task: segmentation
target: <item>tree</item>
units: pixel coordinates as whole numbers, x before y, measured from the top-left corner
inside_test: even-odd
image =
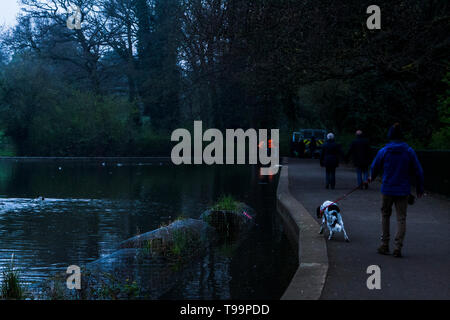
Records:
[[[448,72],[443,80],[443,81],[447,86],[445,94],[438,97],[438,106],[439,124],[438,129],[433,132],[431,147],[438,149],[446,148],[444,149],[450,149],[450,72]]]
[[[180,112],[179,108],[181,73],[179,64],[178,49],[180,45],[180,18],[181,10],[177,0],[158,0],[154,2],[152,20],[152,31],[148,36],[148,42],[142,55],[141,67],[142,79],[141,87],[142,97],[145,107],[145,114],[149,116],[152,124],[156,129],[170,130],[177,127],[179,122]]]
[[[65,0],[21,0],[23,5],[22,9],[23,13],[19,20],[18,26],[14,29],[8,42],[16,50],[30,49],[37,53],[41,58],[57,61],[69,62],[84,72],[90,82],[90,86],[94,92],[99,93],[101,84],[100,73],[102,66],[100,59],[106,50],[101,30],[105,22],[104,17],[98,8],[96,0],[78,0],[73,2]],[[82,15],[82,28],[71,30],[66,27],[71,4],[74,4],[80,8]]]
[[[99,3],[103,9],[103,14],[107,23],[104,24],[101,32],[105,42],[116,54],[124,62],[123,71],[127,77],[129,100],[134,101],[137,97],[137,89],[138,63],[136,55],[136,49],[138,41],[139,25],[138,27],[139,5],[139,0],[104,0]]]

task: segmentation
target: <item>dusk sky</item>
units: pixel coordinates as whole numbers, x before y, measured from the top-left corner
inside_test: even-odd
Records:
[[[19,0],[0,0],[0,25],[2,25],[11,26],[15,24],[16,18],[17,13],[18,15],[19,9],[19,3],[18,5]]]

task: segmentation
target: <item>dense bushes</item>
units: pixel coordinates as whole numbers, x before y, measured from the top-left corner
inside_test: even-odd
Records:
[[[447,89],[445,94],[439,97],[437,109],[439,114],[440,128],[434,132],[432,138],[431,147],[437,149],[450,149],[450,71],[446,76],[443,81],[447,85]]]
[[[5,68],[0,81],[0,118],[2,131],[1,142],[3,147],[11,149],[8,138],[9,136],[17,147],[17,155],[36,156],[80,156],[165,155],[170,154],[170,136],[156,134],[149,125],[139,123],[140,112],[136,104],[130,102],[124,97],[104,94],[100,95],[89,91],[83,91],[58,82],[58,76],[52,73],[51,69],[35,64],[31,61],[21,60],[13,62]],[[9,152],[3,152],[4,155],[14,155]]]
[[[395,80],[384,79],[377,75],[373,74],[347,80],[330,80],[306,86],[299,91],[300,110],[308,121],[304,126],[309,127],[325,128],[330,131],[336,133],[340,143],[346,146],[354,139],[356,129],[362,129],[373,145],[377,146],[386,143],[388,129],[393,123],[400,121],[405,131],[405,140],[417,149],[449,149],[449,100],[448,95],[450,91],[438,97],[430,98],[428,103],[421,103],[419,98],[410,90],[405,89],[405,84]],[[439,85],[439,91],[446,90]],[[409,86],[417,85],[406,82]]]
[[[83,93],[73,90],[63,97],[59,98],[57,103],[45,107],[44,111],[37,113],[30,122],[29,135],[27,146],[28,154],[57,156],[68,155],[89,156],[125,154],[132,135],[132,127],[130,123],[130,112],[133,107],[128,104],[126,100],[112,97],[102,97],[96,96],[91,93]]]

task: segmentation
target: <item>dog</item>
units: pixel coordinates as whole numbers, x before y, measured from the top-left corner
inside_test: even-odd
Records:
[[[325,201],[321,206],[317,207],[317,218],[322,219],[322,223],[320,229],[319,234],[323,234],[324,230],[324,226],[326,225],[329,231],[329,235],[328,240],[331,240],[334,233],[343,232],[346,243],[350,241],[345,229],[342,217],[340,213],[341,210],[337,204],[330,201]]]

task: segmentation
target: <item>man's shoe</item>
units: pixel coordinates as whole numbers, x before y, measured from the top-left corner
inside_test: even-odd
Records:
[[[389,247],[386,245],[381,245],[377,250],[378,253],[384,255],[389,255]]]
[[[329,189],[329,185],[326,185],[326,189]]]
[[[364,189],[367,190],[368,188],[368,183],[364,183]]]
[[[402,257],[401,250],[399,249],[395,249],[393,252],[393,256],[398,258]]]

